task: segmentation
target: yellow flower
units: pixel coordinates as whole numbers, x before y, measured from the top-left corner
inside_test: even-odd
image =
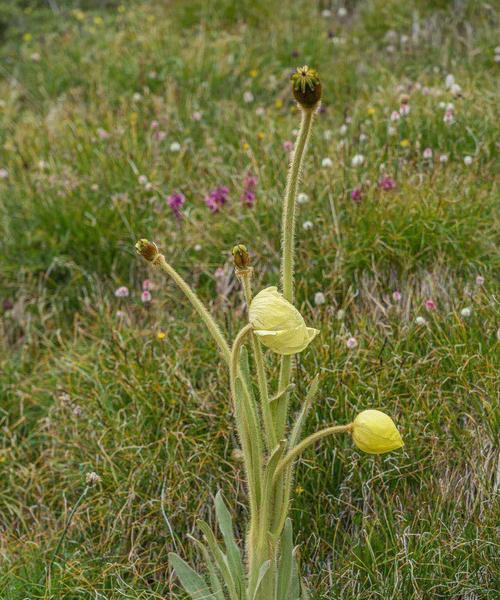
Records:
[[[266,137],[264,132],[258,132],[257,136],[259,140],[264,140],[265,138]]]
[[[275,100],[275,106],[277,109],[281,109],[283,106],[283,100],[280,98],[279,98]]]
[[[159,331],[156,335],[157,340],[159,341],[163,341],[165,339],[166,335],[166,333],[162,331]]]
[[[246,142],[245,141],[242,145],[243,150],[248,151],[250,147],[248,143]]]
[[[352,424],[352,436],[355,443],[358,448],[367,453],[374,454],[382,454],[394,450],[403,446],[404,444],[400,435],[393,421],[389,416],[378,410],[365,410],[356,417]]]
[[[400,146],[404,148],[411,146],[410,145],[410,141],[407,139],[403,139],[402,141],[401,139]]]
[[[304,489],[301,485],[297,485],[295,489],[295,493],[298,495],[301,495],[305,491]]]
[[[124,5],[119,5],[117,9],[118,13],[122,14],[125,13],[126,10]]]
[[[303,318],[299,311],[279,293],[276,287],[272,286],[264,289],[255,296],[249,307],[249,320],[256,334],[264,345],[278,354],[287,355],[295,354],[304,350],[319,332],[317,329],[307,327]]]
[[[376,113],[376,109],[373,107],[368,107],[367,111],[368,115],[372,116],[373,115]]]
[[[30,33],[24,33],[23,36],[23,41],[28,43],[29,42],[32,40],[32,34]]]
[[[258,70],[256,69],[251,69],[249,73],[250,77],[255,78],[258,74]]]

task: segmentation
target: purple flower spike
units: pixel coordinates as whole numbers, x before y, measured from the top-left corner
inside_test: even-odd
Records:
[[[223,205],[227,203],[229,194],[229,189],[225,186],[220,186],[209,192],[205,198],[205,202],[208,207],[213,213],[218,212]]]
[[[179,192],[175,192],[167,197],[167,203],[174,214],[178,218],[182,217],[181,208],[185,202],[185,198],[183,194]]]

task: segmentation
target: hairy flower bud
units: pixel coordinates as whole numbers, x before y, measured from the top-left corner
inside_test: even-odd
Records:
[[[251,262],[250,256],[245,245],[241,244],[237,244],[239,245],[234,246],[232,250],[233,259],[234,263],[236,269],[246,269],[250,266]]]
[[[157,247],[155,243],[151,242],[146,239],[140,239],[135,245],[136,251],[148,261],[151,262],[156,258],[159,252]]]
[[[316,70],[305,66],[297,68],[296,72],[291,76],[292,84],[292,91],[295,98],[300,105],[306,109],[312,109],[318,105],[321,99],[322,91],[322,86]]]
[[[391,418],[383,412],[371,409],[363,411],[355,418],[352,424],[352,438],[358,448],[367,453],[374,454],[382,454],[399,448],[404,445],[400,434]]]
[[[263,290],[256,295],[250,304],[249,311],[249,320],[256,334],[264,345],[278,354],[285,355],[295,354],[304,350],[319,332],[317,329],[307,327],[303,318],[299,311],[278,292],[277,288],[273,286]]]

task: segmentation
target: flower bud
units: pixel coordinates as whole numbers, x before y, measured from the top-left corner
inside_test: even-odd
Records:
[[[298,68],[291,78],[292,82],[292,91],[295,98],[300,105],[306,109],[312,109],[317,106],[321,99],[322,91],[322,86],[316,70],[312,69],[306,65]]]
[[[239,245],[234,246],[232,250],[233,259],[234,263],[236,269],[247,269],[250,265],[251,262],[249,254],[246,247],[242,244],[237,244]]]
[[[159,253],[158,249],[155,243],[151,242],[146,239],[140,239],[135,245],[136,251],[148,261],[152,263]]]
[[[249,320],[256,334],[264,345],[278,354],[285,355],[295,354],[304,350],[319,332],[317,329],[307,327],[302,316],[299,311],[278,292],[277,288],[273,286],[265,289],[258,293],[251,302],[249,309]]]
[[[404,444],[400,435],[393,421],[389,416],[378,410],[365,410],[356,417],[352,424],[352,437],[357,447],[363,451],[370,454],[382,454],[394,450],[403,446]]]

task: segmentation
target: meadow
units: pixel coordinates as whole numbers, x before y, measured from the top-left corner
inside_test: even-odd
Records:
[[[298,359],[293,409],[297,410],[311,373],[320,371],[320,392],[306,427],[308,433],[331,423],[345,422],[362,408],[381,407],[393,416],[404,439],[404,449],[381,457],[362,454],[346,439],[329,440],[304,454],[298,469],[291,513],[302,565],[314,599],[484,600],[498,597],[498,327],[498,80],[500,41],[495,4],[473,0],[374,0],[337,2],[304,0],[0,1],[0,599],[185,600],[167,560],[172,549],[194,564],[201,559],[187,539],[201,517],[213,524],[213,498],[221,488],[238,523],[246,522],[246,502],[225,368],[212,341],[175,285],[135,255],[136,239],[151,238],[204,301],[230,339],[244,323],[245,302],[233,270],[231,247],[244,242],[252,255],[257,289],[278,284],[281,207],[289,158],[299,126],[299,114],[290,92],[290,73],[304,63],[319,69],[324,100],[315,120],[298,199],[296,305],[320,334]],[[266,357],[277,377],[277,362]]]

